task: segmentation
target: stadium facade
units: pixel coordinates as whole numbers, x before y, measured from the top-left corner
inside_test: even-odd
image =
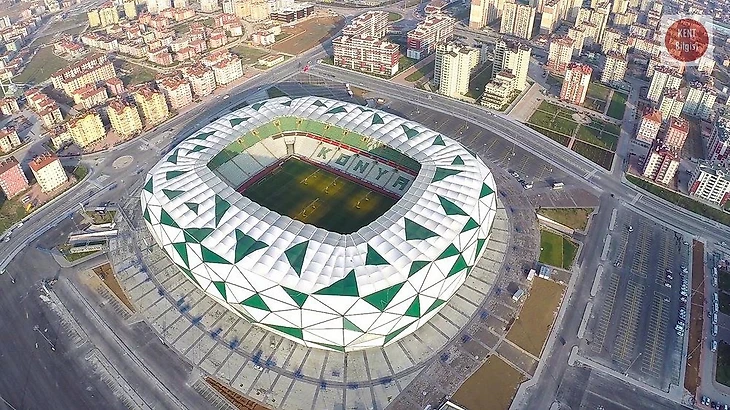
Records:
[[[449,137],[392,114],[349,103],[317,97],[290,98],[282,97],[254,103],[216,120],[183,141],[150,170],[141,193],[142,214],[157,243],[188,278],[227,308],[268,330],[311,347],[347,351],[383,346],[412,333],[437,313],[462,284],[485,250],[497,208],[494,177],[482,160]],[[351,233],[337,233],[270,210],[245,197],[246,188],[292,156],[358,181],[378,192],[399,197],[396,203],[372,222]]]

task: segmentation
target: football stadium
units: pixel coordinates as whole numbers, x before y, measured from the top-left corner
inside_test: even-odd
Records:
[[[449,136],[392,114],[350,103],[317,97],[278,97],[253,104],[219,118],[187,138],[159,161],[148,174],[141,192],[142,215],[155,240],[186,277],[233,312],[270,331],[310,347],[343,351],[350,351],[386,345],[414,332],[440,310],[460,287],[485,250],[497,208],[494,177],[481,159]]]

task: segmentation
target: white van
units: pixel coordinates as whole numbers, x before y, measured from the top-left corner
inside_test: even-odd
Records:
[[[713,316],[712,321],[713,325],[716,325],[718,322],[718,318],[717,313],[714,313]]]
[[[562,182],[557,182],[552,184],[552,189],[555,190],[563,189],[564,187],[564,183]]]
[[[718,324],[717,326],[716,324],[712,326],[712,334],[713,336],[717,336],[718,330]]]
[[[711,345],[711,350],[712,352],[716,352],[717,350],[717,342],[716,340],[712,340]]]

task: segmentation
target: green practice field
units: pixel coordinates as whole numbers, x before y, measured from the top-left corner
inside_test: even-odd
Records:
[[[349,234],[372,222],[395,204],[396,200],[329,171],[303,161],[293,158],[286,161],[268,175],[244,191],[243,195],[263,206],[278,213],[327,230],[344,234]]]

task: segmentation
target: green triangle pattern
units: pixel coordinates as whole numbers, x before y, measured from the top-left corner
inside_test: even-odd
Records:
[[[145,184],[143,189],[146,191],[150,193],[153,193],[153,179],[154,178],[150,177]]]
[[[424,316],[440,306],[445,303],[445,301],[440,299],[436,299],[433,303],[427,310],[423,315],[425,315]]]
[[[390,341],[396,337],[406,329],[410,324],[405,326],[404,326],[401,328],[387,335],[386,335],[385,339],[384,344],[386,344]]]
[[[425,261],[420,261],[416,260],[418,261],[413,261],[411,265],[408,277],[412,276],[419,271],[424,267],[430,263],[431,262]]]
[[[286,255],[287,259],[295,272],[300,276],[309,240],[303,242],[293,246],[285,251],[284,254]]]
[[[212,228],[188,228],[183,230],[184,237],[186,242],[191,243],[200,243],[211,234],[215,230]]]
[[[471,216],[463,228],[461,232],[466,232],[474,229],[478,227],[479,225]]]
[[[326,107],[326,105],[319,100],[316,100],[312,105],[319,107]]]
[[[177,197],[185,192],[185,191],[178,190],[174,190],[162,189],[162,193],[170,200],[171,200]]]
[[[405,313],[405,316],[412,317],[420,317],[420,299],[418,295],[414,298],[414,299],[410,306],[408,308]]]
[[[259,294],[256,293],[239,303],[242,305],[263,310],[271,312],[268,306]]]
[[[246,117],[244,118],[233,118],[229,120],[230,123],[232,127],[238,126],[240,124],[250,119],[250,117]]]
[[[303,339],[303,332],[301,328],[289,327],[285,326],[273,325],[266,325],[274,329],[291,336],[298,339]]]
[[[191,151],[190,149],[190,153],[194,153],[199,152],[203,150],[209,148],[203,145],[196,145]]]
[[[160,223],[164,225],[176,228],[180,228],[179,227],[172,217],[163,209],[161,209]]]
[[[393,299],[397,294],[399,290],[403,287],[404,283],[400,283],[361,298],[380,311],[384,311],[388,305]]]
[[[457,155],[453,160],[451,164],[452,165],[465,165],[465,164],[462,158],[460,158],[462,157]]]
[[[454,244],[450,244],[442,253],[442,254],[438,256],[437,260],[445,259],[446,258],[460,254],[459,250],[458,249]]]
[[[361,110],[361,112],[372,112],[372,110],[359,106],[355,108]]]
[[[469,216],[466,212],[453,202],[441,196],[438,196],[440,203],[444,210],[447,215],[460,215]]]
[[[206,140],[209,136],[216,134],[215,133],[215,131],[211,131],[207,132],[201,133],[190,139]]]
[[[332,114],[343,113],[347,113],[347,111],[344,106],[341,106],[333,108],[326,112],[326,114]]]
[[[216,226],[219,224],[226,211],[232,206],[220,196],[216,194],[215,199],[215,212]]]
[[[483,185],[480,194],[480,198],[482,198],[491,194],[494,193],[493,189],[489,187],[486,183],[483,183]]]
[[[192,211],[197,214],[198,213],[199,205],[196,203],[189,202],[185,202],[185,205]]]
[[[406,240],[424,240],[438,235],[434,232],[427,228],[407,218],[404,218],[405,222],[405,232]]]
[[[212,263],[231,264],[227,260],[211,250],[201,245],[201,254],[203,262]]]
[[[281,286],[284,290],[300,308],[303,306],[307,299],[309,295],[305,293],[297,291],[293,289],[288,288]]]
[[[187,277],[191,280],[199,287],[201,286],[190,270],[181,266],[180,267],[180,268]]]
[[[266,101],[261,101],[263,102],[254,103],[256,104],[251,105],[251,108],[257,111],[262,107],[265,105]]]
[[[454,275],[463,270],[468,268],[468,265],[465,260],[462,254],[460,254],[451,269],[447,275],[447,277],[453,276]]]
[[[359,297],[359,292],[355,274],[355,270],[351,270],[347,276],[337,281],[331,285],[314,293],[316,295],[350,296]]]
[[[450,176],[456,175],[462,172],[463,171],[437,167],[436,168],[435,173],[431,183],[441,181],[446,178]]]
[[[437,135],[432,144],[432,146],[437,145],[441,146],[445,146],[445,143],[441,135]]]
[[[320,346],[334,350],[342,352],[344,352],[344,348],[343,346],[330,344],[320,343],[312,342]]]
[[[479,255],[481,251],[482,248],[486,242],[486,239],[477,239],[477,244],[476,255]]]
[[[186,173],[188,171],[182,171],[176,170],[174,171],[170,171],[166,172],[165,177],[165,179],[169,181],[170,180],[179,176]]]
[[[151,219],[149,211],[149,208],[145,208],[145,210],[143,214],[143,218],[149,223],[152,224]]]
[[[240,229],[235,229],[236,235],[235,262],[236,263],[240,261],[245,257],[250,254],[256,251],[267,247],[268,244],[254,239],[250,236],[244,233]]]
[[[343,317],[343,327],[346,331],[347,330],[364,333],[365,332],[361,329],[359,327],[349,320],[347,318]]]
[[[287,106],[291,106],[292,101],[291,100],[287,100],[282,102],[281,101],[281,105]]]
[[[373,248],[368,244],[367,247],[366,259],[365,264],[368,265],[388,265],[388,262]]]
[[[178,150],[175,150],[167,159],[168,162],[175,164],[177,164],[178,156]]]
[[[379,114],[375,113],[372,120],[372,125],[379,124],[384,124],[384,122],[382,118]]]
[[[180,242],[182,243],[173,243],[172,245],[173,247],[184,262],[185,266],[189,266],[189,262],[186,243],[184,242]]]
[[[227,294],[225,286],[225,282],[219,281],[213,281],[213,283],[216,288],[223,298],[225,300],[227,300]]]
[[[419,133],[416,129],[412,128],[410,128],[404,124],[401,125],[401,126],[404,131],[405,135],[406,135],[407,139],[410,139],[418,135],[419,135]]]

